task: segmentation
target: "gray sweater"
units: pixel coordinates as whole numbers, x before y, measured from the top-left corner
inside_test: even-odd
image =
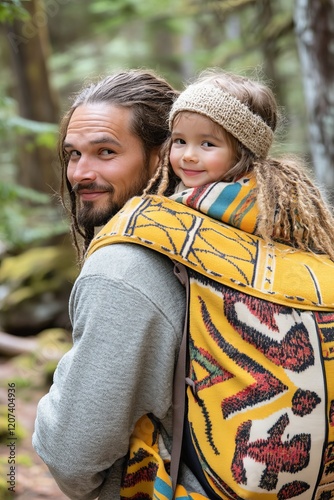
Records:
[[[168,436],[172,436],[172,422],[171,415],[173,372],[182,334],[185,305],[185,291],[174,275],[172,262],[167,258],[148,249],[132,244],[117,244],[102,248],[89,257],[73,287],[69,305],[73,331],[73,347],[60,361],[54,376],[54,382],[48,394],[42,398],[38,406],[33,443],[34,448],[47,465],[62,491],[71,499],[89,500],[94,499],[109,500],[119,498],[122,459],[127,453],[130,435],[137,420],[144,414],[152,412],[162,422]],[[182,473],[184,487],[191,486],[193,491],[203,492],[194,477],[183,466]]]

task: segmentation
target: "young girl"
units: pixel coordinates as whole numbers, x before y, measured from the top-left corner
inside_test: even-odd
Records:
[[[263,84],[238,75],[210,70],[203,73],[195,83],[188,86],[175,101],[169,119],[171,134],[162,163],[146,192],[150,192],[157,185],[157,194],[171,195],[171,187],[176,190],[172,198],[227,223],[261,236],[267,241],[275,240],[303,250],[326,254],[334,261],[334,218],[319,190],[309,177],[301,160],[286,158],[275,159],[269,155],[278,121],[277,103],[271,90]]]

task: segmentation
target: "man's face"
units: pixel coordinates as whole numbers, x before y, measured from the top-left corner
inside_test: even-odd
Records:
[[[69,123],[63,147],[69,156],[67,171],[67,177],[77,197],[78,203],[78,221],[80,225],[100,226],[104,224],[133,196],[141,194],[148,181],[155,171],[158,163],[158,151],[151,153],[150,157],[146,158],[141,140],[131,130],[132,110],[109,104],[101,103],[96,103],[79,106],[74,112]]]

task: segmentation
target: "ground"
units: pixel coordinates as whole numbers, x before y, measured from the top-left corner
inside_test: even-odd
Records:
[[[1,442],[7,446],[1,446],[0,457],[0,478],[3,482],[0,486],[0,500],[10,500],[15,497],[15,500],[65,500],[69,498],[61,492],[53,479],[46,466],[32,448],[31,439],[33,431],[37,404],[39,400],[48,389],[42,374],[41,365],[33,367],[27,364],[22,368],[18,362],[26,363],[28,358],[18,357],[8,359],[0,357],[0,407],[1,411],[0,434]],[[13,471],[15,475],[15,494],[8,491],[4,478]],[[19,438],[21,434],[25,435],[18,441],[12,440],[13,436]],[[14,466],[7,462],[14,460]],[[34,360],[38,365],[38,360]],[[11,470],[11,466],[16,468]]]

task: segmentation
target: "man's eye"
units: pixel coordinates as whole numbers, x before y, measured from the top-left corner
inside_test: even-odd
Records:
[[[65,151],[66,154],[71,158],[73,158],[81,156],[81,153],[77,150],[73,150],[69,151]]]
[[[114,151],[110,149],[104,149],[101,151],[101,155],[106,156],[114,154]]]

